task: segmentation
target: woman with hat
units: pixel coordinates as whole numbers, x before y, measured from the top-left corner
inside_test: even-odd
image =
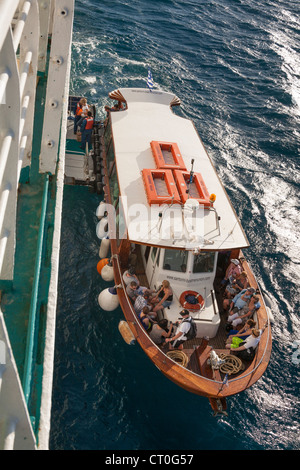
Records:
[[[235,352],[241,352],[246,350],[250,350],[251,347],[253,351],[254,351],[259,343],[261,338],[262,334],[268,325],[267,321],[266,323],[261,330],[254,328],[251,331],[251,333],[239,347],[233,347],[232,343],[226,345],[225,347]]]

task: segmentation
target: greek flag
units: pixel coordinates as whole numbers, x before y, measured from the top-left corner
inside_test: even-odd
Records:
[[[228,386],[228,374],[226,374],[223,381],[223,385]]]
[[[153,89],[153,80],[150,68],[148,70],[147,85],[150,91]]]

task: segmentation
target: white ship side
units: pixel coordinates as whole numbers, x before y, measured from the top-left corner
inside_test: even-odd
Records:
[[[49,440],[55,332],[59,254],[64,175],[64,165],[72,35],[74,8],[74,0],[0,0],[0,283],[1,299],[0,322],[0,449],[47,449]],[[36,225],[25,217],[39,217]],[[34,227],[29,237],[26,230],[31,223]],[[22,288],[28,282],[29,286],[23,294]],[[22,330],[23,323],[27,327]]]

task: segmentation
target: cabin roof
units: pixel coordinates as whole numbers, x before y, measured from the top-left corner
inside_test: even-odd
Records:
[[[121,101],[126,101],[127,109],[111,113],[112,129],[117,171],[121,198],[127,197],[123,201],[123,206],[127,205],[124,214],[128,229],[128,237],[132,242],[171,247],[208,250],[229,250],[235,248],[243,248],[249,246],[248,241],[233,207],[198,134],[192,121],[178,116],[172,112],[171,106],[181,103],[174,94],[155,90],[128,88],[121,88],[109,94],[112,99],[118,96]],[[192,219],[184,217],[185,212],[182,205],[177,204],[156,206],[149,206],[142,176],[142,169],[155,169],[156,167],[150,145],[150,141],[177,142],[188,172],[191,168],[191,160],[194,159],[193,171],[201,173],[209,193],[216,194],[216,200],[213,206],[215,210],[205,210],[202,205],[195,213],[198,222],[192,228],[190,224]],[[141,205],[139,213],[137,204]]]

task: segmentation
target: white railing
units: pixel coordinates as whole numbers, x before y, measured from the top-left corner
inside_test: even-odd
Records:
[[[66,104],[65,85],[70,53],[74,10],[74,0],[0,0],[0,165],[0,192],[9,188],[9,195],[2,200],[7,204],[2,212],[4,218],[0,223],[2,230],[0,234],[0,279],[11,280],[13,276],[15,241],[15,231],[17,188],[22,167],[29,166],[31,162],[37,71],[44,73],[46,66],[48,39],[50,28],[53,34],[50,55],[48,75],[53,78],[48,81],[44,115],[39,168],[40,173],[55,173],[59,148],[61,119],[62,111]]]
[[[60,130],[59,126],[64,97],[66,70],[70,50],[74,4],[74,0],[0,0],[0,159],[0,191],[9,188],[9,195],[2,200],[6,205],[1,212],[4,218],[0,223],[2,230],[0,237],[0,279],[11,280],[13,277],[17,188],[22,167],[30,165],[31,159],[37,72],[45,73],[46,65],[49,32],[51,27],[55,33],[51,50],[50,69],[49,74],[56,75],[55,80],[48,84],[41,155],[40,173],[55,172],[56,168]]]
[[[36,448],[35,437],[33,433],[27,408],[24,398],[21,383],[18,376],[17,367],[14,360],[10,343],[1,309],[0,310],[0,449],[9,450],[17,449],[20,450],[33,450]]]
[[[17,191],[20,173],[23,164],[29,166],[31,153],[37,69],[39,48],[39,8],[37,0],[25,0],[21,1],[7,0],[0,0],[0,127],[1,131],[0,140],[0,279],[9,280],[13,279],[14,257],[16,238],[16,219]]]

